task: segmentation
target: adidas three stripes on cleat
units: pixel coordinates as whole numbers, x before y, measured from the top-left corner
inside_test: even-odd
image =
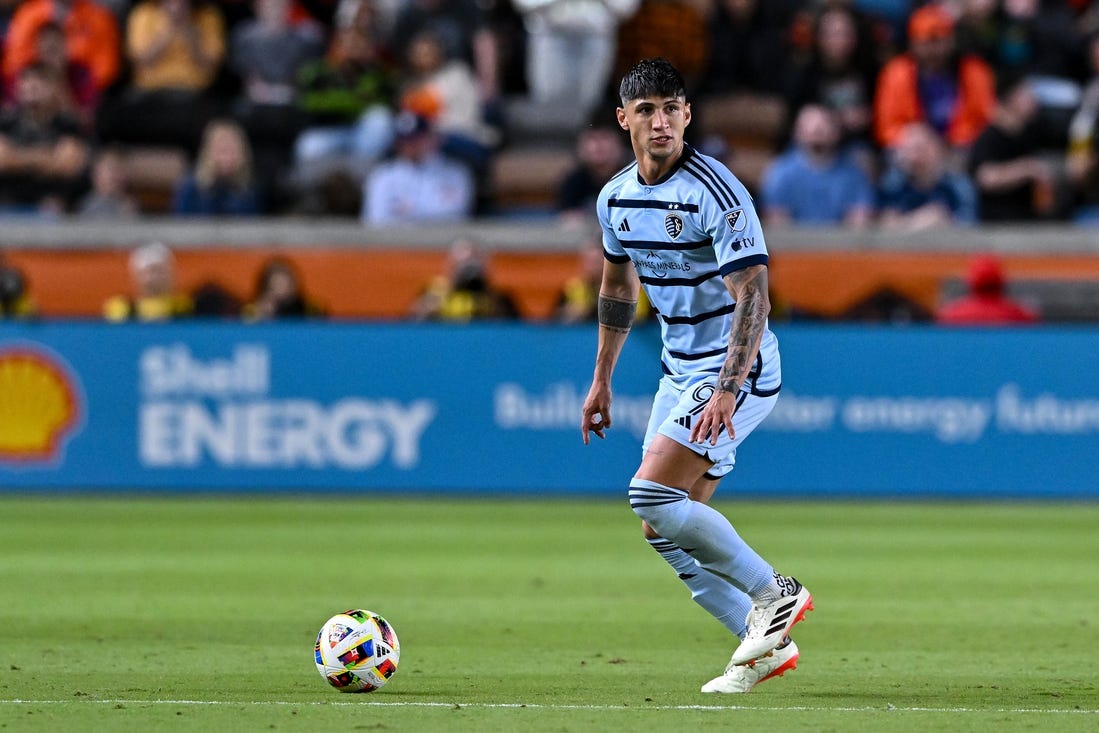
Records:
[[[747,664],[775,649],[789,633],[791,628],[798,622],[804,619],[805,612],[813,609],[812,597],[808,590],[794,579],[790,578],[793,590],[772,603],[761,605],[754,605],[746,617],[747,633],[739,647],[734,651],[731,662],[734,666]]]

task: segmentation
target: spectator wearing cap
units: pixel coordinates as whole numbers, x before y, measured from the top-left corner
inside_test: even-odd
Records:
[[[874,100],[875,136],[880,145],[888,148],[896,144],[906,124],[924,120],[956,150],[963,149],[972,143],[990,121],[995,103],[995,78],[991,67],[976,55],[956,52],[954,41],[954,20],[942,5],[932,3],[915,10],[910,17],[908,27],[909,50],[888,61],[878,76]]]
[[[962,297],[947,303],[936,313],[936,321],[941,324],[959,326],[997,326],[1035,323],[1039,320],[1037,314],[1006,295],[1006,278],[1000,260],[992,255],[979,255],[969,263],[966,278],[968,293]]]
[[[405,111],[397,117],[395,122],[396,138],[393,157],[380,163],[370,172],[364,185],[362,220],[369,225],[453,222],[467,219],[472,215],[475,198],[475,187],[471,174],[465,165],[447,157],[441,152],[439,137],[428,118]]]

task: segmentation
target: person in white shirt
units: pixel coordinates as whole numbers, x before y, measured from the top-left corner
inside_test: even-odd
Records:
[[[568,102],[577,108],[577,120],[583,120],[603,97],[614,66],[618,26],[636,13],[641,0],[513,0],[513,4],[522,16],[528,35],[526,54],[527,81],[532,101],[541,104]]]
[[[364,182],[362,220],[367,225],[430,223],[461,221],[472,216],[475,201],[475,184],[467,166],[444,156],[440,151],[438,137],[427,118],[403,112],[396,120],[395,155],[374,167]]]

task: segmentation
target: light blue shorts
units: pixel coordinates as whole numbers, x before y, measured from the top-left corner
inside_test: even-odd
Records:
[[[714,464],[707,473],[708,477],[719,478],[729,473],[734,467],[737,448],[745,439],[772,411],[778,399],[777,392],[763,396],[744,390],[739,393],[733,419],[734,437],[730,438],[723,429],[715,445],[711,445],[708,437],[704,442],[690,442],[690,436],[694,421],[708,402],[716,386],[716,375],[709,375],[689,383],[685,387],[679,386],[668,377],[661,378],[654,401],[642,449],[643,455],[656,433],[662,434],[710,460]]]

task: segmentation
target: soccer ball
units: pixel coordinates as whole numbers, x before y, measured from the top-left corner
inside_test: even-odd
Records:
[[[322,627],[317,637],[315,648],[315,663],[319,673],[329,684],[343,692],[371,692],[384,686],[396,671],[399,662],[400,644],[394,629],[384,618],[369,610],[353,609],[333,616]]]

